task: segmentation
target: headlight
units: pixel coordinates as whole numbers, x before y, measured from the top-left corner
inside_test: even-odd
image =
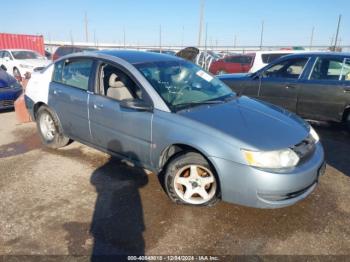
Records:
[[[242,150],[242,151],[247,162],[250,166],[258,167],[262,168],[275,169],[288,168],[296,166],[300,160],[297,154],[292,150],[288,148],[288,149],[273,151],[254,151]]]
[[[33,66],[24,64],[20,64],[19,66],[23,68],[25,68],[29,69],[33,68]]]
[[[319,136],[312,126],[310,124],[310,129],[309,133],[313,138],[315,141],[316,144],[319,140]]]

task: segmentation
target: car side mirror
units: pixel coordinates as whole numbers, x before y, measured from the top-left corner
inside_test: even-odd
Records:
[[[7,71],[7,70],[6,66],[2,65],[0,66],[2,70]]]
[[[252,75],[252,79],[255,80],[257,80],[261,78],[262,76],[262,74],[260,73],[255,73]]]
[[[153,110],[153,106],[152,106],[148,103],[142,100],[138,99],[126,99],[120,101],[120,107],[122,108],[129,109],[133,109],[137,111],[151,111]]]

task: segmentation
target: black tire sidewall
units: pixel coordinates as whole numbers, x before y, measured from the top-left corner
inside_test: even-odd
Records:
[[[59,148],[64,146],[68,144],[69,140],[70,139],[66,137],[62,134],[62,130],[60,127],[60,123],[57,116],[51,109],[46,106],[41,106],[38,110],[36,116],[37,129],[38,129],[41,139],[42,143],[46,146],[52,148]],[[48,113],[51,117],[53,119],[56,131],[53,139],[49,141],[48,141],[42,133],[42,131],[40,127],[40,123],[41,115],[44,113]]]
[[[214,169],[202,155],[198,153],[194,152],[186,152],[184,153],[180,153],[174,156],[170,161],[166,168],[164,183],[166,191],[170,199],[174,202],[179,204],[183,204],[197,206],[211,206],[218,202],[220,193],[220,186],[219,180]],[[181,199],[177,194],[174,188],[174,181],[177,171],[185,166],[189,165],[191,164],[200,165],[208,169],[212,172],[215,177],[217,187],[216,192],[213,198],[206,202],[201,204],[194,204],[188,203]]]

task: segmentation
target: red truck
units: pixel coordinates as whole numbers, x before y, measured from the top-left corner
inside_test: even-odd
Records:
[[[44,39],[42,35],[30,35],[16,34],[0,33],[0,49],[23,49],[32,50],[37,52],[45,56]]]
[[[227,56],[212,63],[209,69],[209,70],[212,74],[216,74],[237,73],[245,73],[249,71],[252,65],[254,59],[254,55],[243,54],[241,55],[233,55]]]

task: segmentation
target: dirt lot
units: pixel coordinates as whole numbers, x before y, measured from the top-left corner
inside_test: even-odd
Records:
[[[134,253],[151,255],[162,254],[166,255],[203,254],[217,255],[232,254],[269,254],[350,255],[350,135],[340,126],[316,126],[325,147],[328,165],[325,176],[321,178],[319,187],[311,196],[304,201],[288,208],[273,210],[259,210],[225,203],[221,203],[211,208],[198,208],[175,205],[169,201],[159,184],[156,176],[139,169],[132,168],[122,164],[106,155],[76,142],[63,149],[56,151],[45,149],[41,146],[34,123],[17,125],[14,112],[2,112],[0,119],[0,255],[41,254],[66,254],[85,255],[107,253]]]

